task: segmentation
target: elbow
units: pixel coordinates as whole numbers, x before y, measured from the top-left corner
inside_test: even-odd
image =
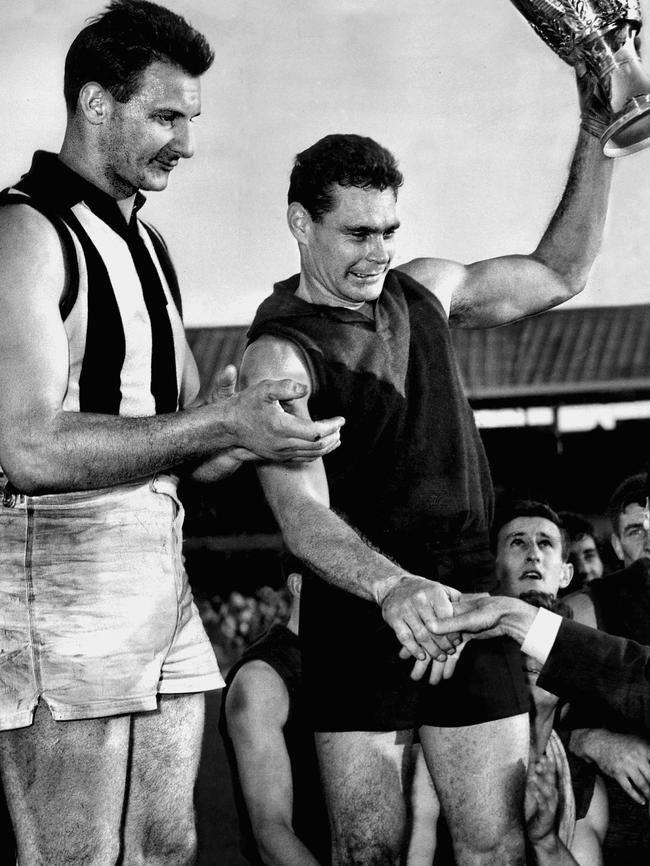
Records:
[[[16,490],[26,495],[40,495],[53,492],[62,488],[57,482],[52,461],[48,456],[44,447],[40,447],[27,439],[20,443],[14,442],[11,447],[3,448],[0,457],[0,464],[7,479]]]

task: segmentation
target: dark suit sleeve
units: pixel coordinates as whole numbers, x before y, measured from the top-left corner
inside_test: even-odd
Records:
[[[602,704],[603,708],[634,724],[650,730],[650,648],[622,638],[613,636],[572,621],[564,619],[550,654],[540,674],[538,685],[559,696],[571,700],[583,698]]]

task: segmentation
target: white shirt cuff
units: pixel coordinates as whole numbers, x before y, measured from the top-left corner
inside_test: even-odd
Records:
[[[543,608],[540,608],[531,627],[528,632],[521,646],[521,651],[542,664],[546,661],[554,643],[562,621],[562,617]]]

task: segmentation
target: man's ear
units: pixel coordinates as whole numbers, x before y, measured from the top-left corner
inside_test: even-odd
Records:
[[[302,584],[302,575],[296,572],[292,572],[287,579],[287,584],[291,594],[295,600],[300,599],[301,588]]]
[[[573,564],[567,562],[563,564],[562,569],[562,573],[559,584],[560,588],[566,588],[570,584],[572,579],[574,575],[574,568]]]
[[[109,113],[112,106],[112,97],[101,85],[96,82],[88,82],[81,88],[78,98],[78,109],[91,124],[96,125],[104,123]]]
[[[623,562],[624,560],[624,553],[619,537],[613,532],[610,539],[612,547],[617,557]]]
[[[310,215],[303,205],[297,202],[292,202],[289,206],[287,212],[287,223],[292,234],[298,243],[306,243],[312,224],[312,219]]]

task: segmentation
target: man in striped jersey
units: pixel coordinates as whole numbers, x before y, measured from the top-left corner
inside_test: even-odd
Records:
[[[214,58],[205,38],[179,16],[145,0],[115,0],[75,38],[66,60],[64,85],[69,120],[59,155],[37,152],[29,172],[0,200],[0,269],[4,311],[0,321],[0,451],[2,502],[0,509],[0,764],[22,865],[131,863],[182,864],[193,862],[196,845],[192,799],[203,725],[203,692],[224,684],[192,599],[181,557],[182,508],[176,496],[176,472],[193,470],[204,479],[215,480],[254,459],[309,461],[329,453],[338,443],[341,417],[317,423],[291,415],[292,401],[304,395],[305,387],[289,380],[269,381],[235,393],[235,369],[226,369],[216,393],[199,402],[197,371],[185,340],[174,271],[161,236],[139,218],[143,190],[163,190],[176,164],[193,153],[191,121],[200,111],[200,78]]]

